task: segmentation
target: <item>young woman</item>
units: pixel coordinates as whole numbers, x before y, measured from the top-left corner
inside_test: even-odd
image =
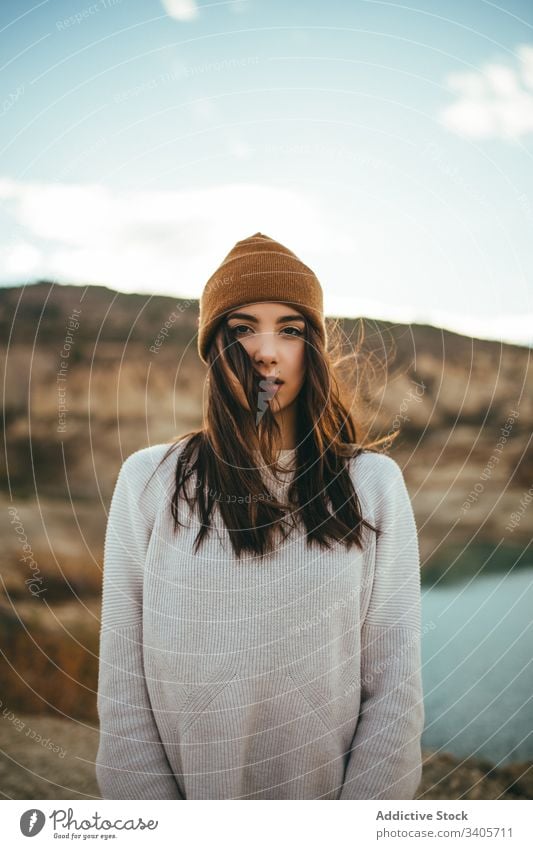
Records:
[[[204,427],[173,442],[138,450],[123,462],[112,499],[106,532],[98,704],[100,724],[97,777],[103,799],[413,799],[421,776],[421,737],[424,721],[420,664],[420,567],[416,525],[402,470],[390,456],[357,442],[355,424],[340,393],[328,347],[320,284],[313,272],[284,246],[259,233],[237,243],[204,288],[200,304],[198,350],[209,369]]]

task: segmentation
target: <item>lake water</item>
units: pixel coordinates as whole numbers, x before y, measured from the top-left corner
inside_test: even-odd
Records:
[[[423,747],[446,750],[460,756],[472,755],[500,764],[533,759],[533,569],[527,568],[511,573],[476,578],[463,584],[424,590],[422,597],[422,623],[424,630],[422,641],[423,673],[426,725],[422,740]]]

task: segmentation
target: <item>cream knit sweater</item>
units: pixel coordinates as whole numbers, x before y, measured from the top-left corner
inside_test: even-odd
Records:
[[[190,524],[173,535],[170,507],[176,459],[175,451],[142,490],[169,444],[160,444],[133,453],[122,465],[112,498],[105,541],[98,694],[100,740],[95,771],[103,799],[413,799],[421,776],[421,738],[424,722],[420,648],[420,566],[416,524],[401,468],[392,457],[366,452],[350,461],[350,469],[365,517],[384,532],[376,544],[375,534],[365,529],[365,550],[347,550],[339,542],[330,551],[308,547],[299,522],[271,556],[235,559],[218,508],[213,513],[213,528],[195,556],[192,551],[199,520],[180,502],[180,520]],[[295,450],[279,454],[286,468],[281,483],[266,472],[266,482],[281,495],[290,483]]]

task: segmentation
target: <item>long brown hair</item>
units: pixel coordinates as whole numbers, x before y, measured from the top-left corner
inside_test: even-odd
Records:
[[[289,513],[301,521],[306,531],[307,543],[329,548],[340,541],[350,549],[354,545],[363,549],[363,526],[378,534],[377,530],[362,515],[360,502],[351,479],[348,461],[364,451],[375,451],[385,440],[390,444],[397,434],[364,443],[358,441],[359,429],[346,398],[354,394],[341,377],[341,368],[347,362],[355,362],[357,370],[355,391],[364,384],[359,355],[365,333],[360,334],[354,351],[344,357],[337,322],[327,325],[327,338],[333,341],[333,351],[326,350],[313,325],[306,318],[305,381],[297,398],[296,471],[287,492],[288,503],[279,502],[267,488],[257,465],[258,456],[263,457],[268,466],[278,471],[272,445],[279,444],[280,428],[268,403],[257,425],[255,413],[261,393],[260,379],[242,345],[236,342],[224,318],[218,328],[208,353],[209,376],[203,427],[176,438],[163,457],[160,464],[186,440],[178,455],[175,474],[175,488],[170,505],[176,533],[179,526],[178,507],[181,492],[190,508],[198,508],[201,525],[193,546],[196,553],[211,525],[211,517],[216,501],[236,556],[244,552],[261,555],[271,552],[275,526],[286,536],[284,517]],[[249,406],[247,410],[237,399],[227,378],[228,368],[241,384]],[[196,474],[193,494],[186,483]]]

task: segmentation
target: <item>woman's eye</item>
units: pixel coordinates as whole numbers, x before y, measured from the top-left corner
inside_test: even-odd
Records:
[[[243,325],[234,326],[230,328],[231,332],[237,335],[241,335],[245,331],[250,330],[249,326]],[[287,330],[291,331],[295,331],[295,334],[291,333],[287,335],[304,336],[303,331],[302,331],[295,327],[287,327],[283,328],[283,332],[287,331]]]

